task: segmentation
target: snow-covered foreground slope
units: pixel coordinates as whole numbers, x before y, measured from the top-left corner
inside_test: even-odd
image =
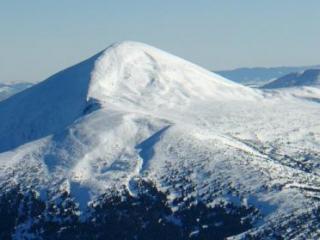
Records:
[[[318,219],[319,199],[320,129],[319,102],[312,100],[318,93],[314,91],[312,99],[288,93],[254,90],[234,83],[183,60],[141,43],[123,42],[112,46],[93,57],[53,76],[47,80],[0,103],[0,186],[4,192],[19,186],[22,192],[34,190],[41,201],[57,203],[61,192],[67,193],[79,207],[79,213],[83,220],[88,216],[87,208],[98,203],[101,196],[116,189],[126,191],[133,197],[139,196],[139,180],[152,182],[158,191],[165,194],[173,215],[164,218],[180,227],[181,222],[172,216],[187,204],[188,208],[201,202],[211,208],[223,204],[255,212],[250,220],[250,226],[236,231],[231,230],[234,226],[228,224],[227,218],[216,222],[209,222],[191,231],[189,237],[196,237],[208,228],[212,233],[225,224],[227,231],[224,237],[239,238],[251,235],[257,237],[282,235],[287,238],[316,237],[320,223]],[[30,218],[20,222],[13,232],[16,238],[28,235],[31,227],[37,220]],[[231,209],[225,215],[232,214]]]

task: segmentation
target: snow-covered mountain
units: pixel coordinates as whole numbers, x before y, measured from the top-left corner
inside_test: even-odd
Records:
[[[319,68],[320,66],[302,66],[300,67],[268,67],[270,68],[264,67],[242,68],[233,69],[233,70],[216,71],[218,74],[236,82],[246,85],[250,86],[259,87],[268,83],[285,75],[295,72],[300,72],[308,69],[315,68]]]
[[[319,87],[320,85],[320,69],[310,69],[300,72],[294,72],[279,78],[263,86],[263,88],[269,88],[267,89],[277,88],[298,87],[308,86],[315,87]]]
[[[198,239],[211,238],[222,239],[227,237],[231,239],[272,237],[299,238],[319,236],[319,154],[320,106],[317,102],[298,97],[293,94],[256,90],[234,83],[184,60],[142,43],[124,42],[115,44],[85,61],[60,72],[40,83],[0,102],[0,214],[8,220],[0,226],[1,237],[59,239],[77,238],[118,239]]]
[[[6,84],[0,83],[0,101],[1,101],[29,87],[33,85],[30,83],[18,83]]]

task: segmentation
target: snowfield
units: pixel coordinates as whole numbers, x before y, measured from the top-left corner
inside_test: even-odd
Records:
[[[275,230],[286,239],[318,238],[320,222],[316,213],[319,208],[320,193],[320,89],[310,87],[293,89],[269,90],[252,89],[232,82],[184,60],[144,44],[133,42],[121,42],[113,45],[88,60],[60,72],[46,80],[5,100],[0,103],[0,187],[7,190],[18,184],[24,189],[35,188],[41,199],[48,201],[55,199],[59,191],[66,191],[75,199],[82,214],[89,204],[111,189],[121,189],[124,185],[133,197],[137,194],[135,180],[140,178],[152,181],[160,191],[168,193],[171,208],[180,208],[173,203],[183,195],[185,201],[192,199],[205,202],[209,207],[221,202],[253,207],[259,211],[259,215],[249,230],[229,237],[234,240],[244,238],[249,234],[258,237]],[[193,189],[185,194],[185,189]]]

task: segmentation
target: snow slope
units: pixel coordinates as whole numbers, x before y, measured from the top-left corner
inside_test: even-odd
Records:
[[[151,179],[160,190],[168,192],[172,201],[181,197],[181,189],[192,186],[192,190],[185,198],[195,198],[213,205],[220,201],[245,204],[259,209],[261,218],[250,231],[255,234],[279,227],[279,233],[288,234],[286,227],[318,208],[320,149],[319,103],[293,94],[256,90],[234,83],[186,61],[144,44],[133,42],[124,42],[115,44],[89,59],[57,74],[42,82],[0,103],[0,184],[8,188],[18,183],[27,188],[34,187],[48,199],[54,199],[56,192],[64,189],[74,197],[84,212],[88,203],[114,187],[119,189],[124,186],[135,195],[134,180],[138,178]],[[318,223],[310,216],[295,228],[294,236],[315,236],[317,232],[306,226]],[[283,228],[277,226],[280,221]]]

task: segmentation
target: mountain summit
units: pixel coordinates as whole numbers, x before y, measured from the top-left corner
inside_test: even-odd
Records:
[[[253,89],[234,83],[184,60],[142,43],[122,42],[113,45],[89,59],[56,74],[44,81],[0,102],[0,214],[6,222],[0,222],[0,238],[28,239],[34,236],[45,239],[82,239],[86,238],[105,239],[164,239],[185,239],[189,238],[212,239],[276,238],[280,236],[287,238],[317,238],[320,225],[319,216],[320,203],[318,194],[320,182],[319,159],[320,140],[318,123],[320,106],[317,102],[287,94]]]
[[[105,102],[125,102],[130,104],[135,103],[135,106],[140,105],[153,108],[168,104],[168,102],[174,106],[185,104],[193,98],[198,99],[212,98],[219,99],[226,99],[249,98],[255,95],[253,91],[214,74],[191,63],[145,44],[134,42],[117,43],[106,49],[99,57],[95,63],[94,70],[92,68],[88,97],[96,99]]]

